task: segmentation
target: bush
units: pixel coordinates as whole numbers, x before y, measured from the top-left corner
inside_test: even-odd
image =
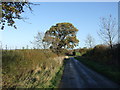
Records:
[[[112,50],[109,46],[105,45],[98,45],[96,46],[92,49],[87,49],[85,54],[81,55],[91,59],[92,60],[100,62],[106,64],[113,65],[117,65],[117,67],[119,63],[120,64],[119,60],[118,59],[118,50],[120,47],[119,43],[118,45],[113,46],[113,48]]]

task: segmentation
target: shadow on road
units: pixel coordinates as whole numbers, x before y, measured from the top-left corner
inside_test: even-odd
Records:
[[[117,88],[120,86],[115,83],[102,76],[88,68],[88,67],[85,66],[80,62],[73,57],[69,57],[71,58],[65,58],[64,61],[65,65],[64,63],[65,66],[64,71],[60,85],[60,88]]]

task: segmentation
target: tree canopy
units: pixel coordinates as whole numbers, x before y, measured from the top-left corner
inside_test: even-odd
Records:
[[[49,44],[49,48],[53,50],[58,52],[62,49],[64,48],[65,49],[73,48],[78,45],[79,40],[76,38],[76,34],[78,30],[78,29],[74,27],[71,23],[57,23],[57,24],[51,27],[50,29],[46,31],[43,41],[48,43]]]
[[[23,19],[23,17],[21,17],[21,13],[25,12],[24,11],[24,6],[25,6],[31,10],[32,10],[30,5],[33,3],[28,2],[24,2],[20,1],[22,2],[3,2],[1,3],[2,7],[2,19],[0,21],[1,29],[3,30],[6,23],[8,26],[14,27],[16,29],[17,28],[15,24],[15,19]]]

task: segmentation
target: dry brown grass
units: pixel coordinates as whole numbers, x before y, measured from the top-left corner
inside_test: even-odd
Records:
[[[9,87],[32,88],[38,88],[36,87],[43,88],[48,88],[51,82],[50,81],[55,75],[56,72],[62,67],[63,61],[62,61],[64,57],[59,57],[55,54],[53,53],[49,50],[6,50],[8,51],[3,50],[2,53],[3,53],[2,56],[2,76],[3,82],[2,80],[3,87]]]

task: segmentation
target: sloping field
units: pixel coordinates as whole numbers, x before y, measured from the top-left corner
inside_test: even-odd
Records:
[[[56,75],[56,73],[60,72],[60,70],[63,66],[63,60],[64,56],[59,56],[59,57],[55,54],[53,53],[49,50],[3,50],[2,53],[2,86],[6,88],[14,87],[17,88],[44,88],[55,87],[55,86],[51,84],[54,82],[52,82]],[[61,79],[57,79],[59,80],[55,82],[59,82],[60,80]]]

